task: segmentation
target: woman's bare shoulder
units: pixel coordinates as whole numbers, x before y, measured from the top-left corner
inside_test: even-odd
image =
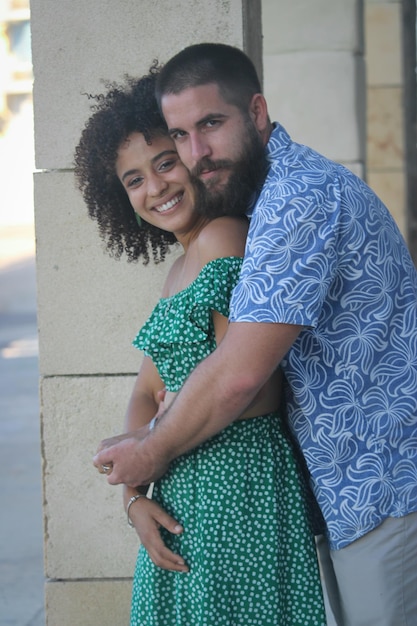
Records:
[[[176,283],[177,279],[181,272],[184,264],[185,255],[183,254],[174,261],[169,270],[162,291],[161,298],[169,297],[172,293],[173,289],[173,285]]]
[[[246,218],[241,218],[225,216],[215,219],[209,222],[200,233],[198,241],[200,256],[203,262],[206,263],[216,258],[231,256],[243,257],[248,229],[248,222]]]

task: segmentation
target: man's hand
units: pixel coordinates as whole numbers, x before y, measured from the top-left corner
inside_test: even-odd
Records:
[[[134,431],[125,433],[105,439],[101,441],[97,449],[97,453],[107,448],[109,448],[128,438],[133,437],[141,436],[138,431]],[[147,433],[146,426],[144,430],[143,439]]]
[[[141,498],[130,507],[129,516],[144,547],[147,551],[151,559],[156,566],[172,571],[185,572],[189,571],[188,567],[181,556],[176,554],[167,548],[163,542],[160,533],[161,527],[176,535],[183,533],[183,527],[174,519],[170,516],[154,501],[145,498]]]
[[[161,477],[166,471],[169,464],[166,460],[162,461],[155,456],[148,440],[152,438],[147,425],[136,431],[124,434],[102,441],[94,458],[93,463],[101,473],[105,473],[109,484],[113,485],[122,483],[132,487],[147,485]]]
[[[125,454],[129,455],[131,450],[136,451],[136,455],[139,455],[139,443],[149,435],[149,424],[137,430],[125,433],[102,440],[98,446],[96,454],[93,459],[94,464],[100,473],[107,475],[109,484],[116,484],[123,483],[129,486],[135,487],[152,482],[165,473],[168,463],[156,464],[158,468],[154,474],[148,474],[154,478],[147,481],[133,480],[133,476],[135,472],[134,466],[129,456],[129,461],[125,457],[125,462],[121,462],[121,454],[123,449]],[[152,421],[161,416],[165,410],[165,403],[166,389],[164,388],[157,392],[156,398],[158,406],[158,410]]]

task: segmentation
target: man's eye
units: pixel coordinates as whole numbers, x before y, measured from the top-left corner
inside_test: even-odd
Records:
[[[182,131],[178,130],[180,131],[175,131],[171,133],[171,136],[174,141],[176,141],[180,140],[186,136],[186,132],[184,131]]]
[[[217,126],[221,124],[221,120],[217,119],[209,119],[211,120],[207,120],[204,125],[204,128],[210,130],[217,127]]]

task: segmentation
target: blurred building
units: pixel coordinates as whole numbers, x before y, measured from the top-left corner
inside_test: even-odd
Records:
[[[1,182],[0,227],[6,225],[21,225],[33,223],[33,190],[32,175],[34,167],[32,84],[33,82],[31,54],[30,18],[29,0],[0,0],[0,174]]]
[[[26,102],[32,103],[32,75],[29,0],[1,0],[0,7],[0,101],[1,133],[12,115],[18,113],[21,105]]]

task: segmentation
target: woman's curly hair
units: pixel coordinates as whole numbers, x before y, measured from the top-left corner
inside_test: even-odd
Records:
[[[154,137],[167,134],[167,127],[158,109],[154,93],[156,77],[159,71],[158,63],[154,62],[148,74],[138,80],[127,76],[124,86],[113,83],[106,84],[107,94],[88,96],[96,101],[92,108],[93,113],[86,124],[75,152],[75,177],[88,209],[89,216],[97,221],[101,238],[105,241],[108,252],[115,258],[120,258],[124,251],[129,261],[137,261],[141,256],[145,265],[149,262],[151,252],[153,260],[157,263],[164,260],[169,246],[177,241],[174,234],[157,228],[143,220],[139,226],[133,208],[123,187],[116,174],[116,162],[118,149],[133,131],[142,133],[149,144]]]

